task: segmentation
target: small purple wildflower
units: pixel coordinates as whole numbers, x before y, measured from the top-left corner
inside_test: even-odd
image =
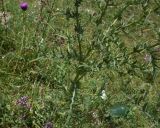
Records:
[[[24,11],[26,11],[28,8],[28,3],[27,2],[24,2],[20,3],[20,8]]]
[[[51,122],[47,122],[44,127],[45,128],[53,128],[53,126]]]
[[[28,101],[29,98],[26,96],[25,96],[21,97],[21,98],[17,100],[16,104],[22,107],[29,108],[30,108],[30,104],[29,106]]]

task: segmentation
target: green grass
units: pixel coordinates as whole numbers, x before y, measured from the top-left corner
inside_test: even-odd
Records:
[[[91,1],[71,0],[62,0],[58,1],[52,0],[48,0],[39,6],[38,1],[28,0],[29,6],[28,10],[22,11],[19,7],[19,2],[6,0],[1,4],[0,13],[0,98],[0,128],[42,128],[47,122],[51,122],[55,128],[119,128],[160,128],[160,69],[160,14],[160,2],[157,0],[124,0],[126,1],[118,0],[113,1],[107,0],[95,0]],[[25,106],[16,102],[23,96],[28,96]],[[103,89],[105,93],[105,100],[102,95]],[[6,16],[3,16],[3,11],[5,11]],[[75,2],[80,2],[76,6]]]

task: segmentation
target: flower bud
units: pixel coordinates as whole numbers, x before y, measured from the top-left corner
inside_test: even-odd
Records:
[[[20,8],[24,11],[26,11],[28,8],[28,3],[27,2],[24,2],[20,3]]]

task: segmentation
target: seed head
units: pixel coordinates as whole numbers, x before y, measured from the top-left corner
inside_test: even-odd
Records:
[[[151,62],[152,60],[152,56],[150,54],[146,54],[144,58],[145,61],[147,62]]]

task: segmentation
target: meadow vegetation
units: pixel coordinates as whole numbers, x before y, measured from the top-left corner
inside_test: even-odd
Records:
[[[1,0],[0,3],[0,128],[90,128],[160,128],[160,0],[26,0],[28,7],[25,11],[20,8],[20,0]]]

